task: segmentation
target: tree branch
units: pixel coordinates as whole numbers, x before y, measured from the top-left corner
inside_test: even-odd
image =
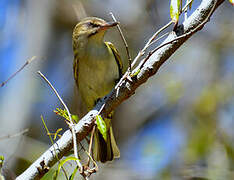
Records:
[[[139,72],[136,76],[131,77],[131,81],[128,80],[128,78],[122,80],[117,89],[113,89],[111,93],[97,104],[95,108],[79,121],[75,128],[77,139],[77,143],[81,141],[91,132],[93,127],[95,124],[95,117],[100,113],[101,117],[105,117],[118,106],[122,102],[127,99],[135,93],[135,90],[157,72],[163,63],[168,60],[171,55],[188,39],[195,33],[203,28],[203,27],[206,22],[202,24],[205,21],[208,16],[212,14],[217,7],[225,1],[223,0],[203,0],[198,8],[194,11],[192,15],[185,20],[182,25],[178,26],[178,28],[168,36],[162,44],[169,42],[172,42],[162,47],[152,54],[142,66],[138,66],[133,72]],[[59,140],[55,143],[56,151],[54,151],[54,147],[52,146],[31,165],[27,170],[17,177],[17,180],[32,179],[36,179],[41,177],[48,171],[43,171],[43,167],[52,167],[57,161],[55,154],[56,152],[58,158],[62,158],[68,151],[72,149],[72,134],[70,130],[67,130]],[[177,38],[180,36],[184,34],[188,34],[182,38]],[[201,23],[202,25],[196,31],[196,29]],[[174,42],[173,39],[177,39]]]

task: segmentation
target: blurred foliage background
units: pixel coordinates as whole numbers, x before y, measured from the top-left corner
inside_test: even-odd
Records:
[[[234,23],[233,19],[234,15],[233,7],[226,1],[221,7],[217,9],[204,29],[196,34],[187,42],[163,65],[158,73],[137,90],[135,95],[123,103],[117,109],[113,120],[115,135],[121,151],[121,158],[111,163],[100,165],[100,171],[96,174],[92,175],[91,179],[126,179],[130,180],[139,179],[198,179],[234,179],[234,130]],[[5,168],[18,175],[43,153],[50,145],[49,139],[40,119],[40,114],[44,117],[50,131],[54,132],[59,128],[67,129],[65,122],[52,111],[58,107],[63,108],[51,90],[35,72],[39,70],[44,73],[61,95],[73,114],[78,114],[77,94],[72,72],[73,55],[71,41],[72,31],[79,19],[88,16],[97,16],[108,20],[112,20],[108,12],[112,11],[118,20],[129,44],[132,57],[133,58],[155,31],[170,21],[169,10],[170,1],[142,0],[12,0],[0,0],[0,83],[5,80],[29,59],[33,56],[38,56],[35,60],[13,79],[0,89],[0,136],[16,133],[25,128],[29,128],[29,132],[25,135],[0,141],[0,154],[5,157]],[[116,29],[112,30],[106,34],[106,40],[113,41],[120,52],[126,66],[127,64],[125,48]],[[189,15],[196,9],[201,1],[195,0]],[[51,179],[51,172],[43,179]],[[72,165],[68,164],[66,168],[73,169]],[[59,179],[65,179],[61,175]]]

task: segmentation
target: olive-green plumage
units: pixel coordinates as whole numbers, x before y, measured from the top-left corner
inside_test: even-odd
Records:
[[[73,40],[74,62],[73,66],[74,76],[79,92],[83,101],[87,108],[87,110],[91,110],[95,105],[98,100],[108,94],[112,89],[115,85],[116,80],[120,79],[122,72],[122,63],[119,54],[115,48],[112,43],[103,41],[104,35],[107,29],[118,24],[116,23],[109,23],[99,18],[93,17],[83,19],[80,23],[78,23],[74,29],[72,40]],[[93,152],[95,160],[103,162],[110,161],[120,156],[119,150],[116,144],[113,133],[111,122],[107,120],[105,120],[108,129],[107,134],[107,140],[105,141],[102,136],[100,132],[96,129],[94,137],[95,142]]]

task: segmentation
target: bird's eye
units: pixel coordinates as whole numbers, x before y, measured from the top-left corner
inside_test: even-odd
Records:
[[[99,25],[92,22],[90,22],[89,21],[88,26],[93,27],[99,27]]]

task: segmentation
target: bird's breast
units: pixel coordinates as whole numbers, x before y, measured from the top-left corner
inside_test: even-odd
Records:
[[[78,84],[81,95],[86,103],[87,104],[94,104],[97,99],[102,97],[108,94],[115,85],[115,81],[119,78],[119,70],[114,56],[112,52],[107,47],[103,42],[103,45],[93,46],[88,46],[86,47],[84,55],[81,57],[79,57],[79,65]]]

